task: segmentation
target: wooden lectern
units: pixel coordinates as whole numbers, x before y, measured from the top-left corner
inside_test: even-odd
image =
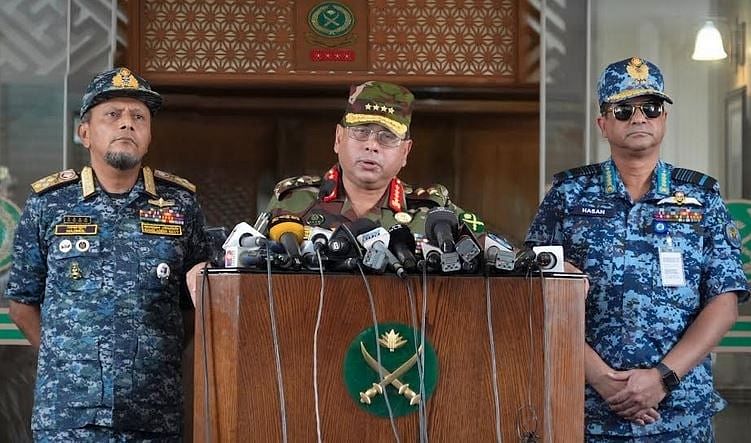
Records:
[[[584,380],[584,316],[585,282],[582,276],[532,277],[428,276],[425,289],[420,275],[403,280],[392,275],[368,276],[367,281],[371,289],[378,323],[397,322],[412,325],[408,288],[411,284],[418,312],[422,316],[423,288],[427,293],[426,338],[436,350],[440,373],[435,391],[425,404],[427,433],[432,442],[487,442],[496,440],[496,403],[500,408],[500,430],[504,441],[519,441],[517,425],[529,430],[529,402],[537,416],[536,434],[545,442],[581,442],[583,438]],[[197,299],[195,349],[194,442],[282,441],[282,418],[266,274],[211,272],[206,279],[203,294]],[[365,282],[360,275],[325,275],[322,315],[319,331],[317,363],[321,436],[327,442],[387,442],[396,440],[389,419],[369,414],[349,396],[344,383],[342,364],[348,347],[357,334],[373,325],[373,316]],[[321,281],[317,274],[272,274],[272,289],[284,394],[286,431],[289,441],[317,441],[317,428],[313,387],[313,344]],[[419,441],[420,425],[418,413],[395,418],[396,428],[403,442]],[[496,355],[496,375],[499,398],[495,401],[488,317],[492,326]],[[486,296],[486,282],[490,295],[490,316]]]

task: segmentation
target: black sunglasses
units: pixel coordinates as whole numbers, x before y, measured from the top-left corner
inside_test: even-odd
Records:
[[[620,121],[629,121],[637,109],[640,109],[645,116],[651,119],[659,117],[663,111],[663,103],[647,102],[647,103],[637,104],[631,104],[627,103],[621,104],[616,104],[608,108],[608,111],[612,112],[613,116]]]

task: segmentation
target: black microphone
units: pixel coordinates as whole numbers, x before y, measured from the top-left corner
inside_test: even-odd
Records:
[[[417,263],[414,253],[416,249],[416,241],[409,227],[400,224],[396,224],[389,228],[390,240],[388,248],[396,257],[403,267],[409,271],[415,270]]]
[[[270,223],[269,234],[270,238],[281,243],[291,260],[291,266],[299,268],[301,264],[300,244],[302,243],[304,236],[304,227],[300,218],[293,215],[282,215],[273,218]]]
[[[331,258],[345,258],[350,257],[361,258],[361,254],[360,247],[356,238],[359,235],[372,230],[378,227],[377,223],[369,219],[361,218],[349,223],[345,223],[339,226],[332,234],[328,246],[328,251]]]
[[[426,217],[425,224],[426,235],[429,241],[440,249],[441,253],[441,270],[444,272],[453,272],[462,270],[459,255],[456,251],[455,239],[458,228],[458,218],[454,212],[444,207],[434,207],[429,210]]]

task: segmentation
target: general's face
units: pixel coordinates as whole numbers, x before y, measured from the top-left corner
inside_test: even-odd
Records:
[[[389,142],[397,137],[390,133],[378,135],[378,131],[389,131],[378,124],[372,124],[348,128],[337,125],[334,148],[342,168],[344,178],[354,185],[364,190],[377,190],[385,187],[391,179],[397,176],[400,170],[406,163],[412,144],[412,140],[400,140],[391,147]],[[359,140],[354,137],[364,138],[369,129],[371,131],[366,140]]]
[[[667,116],[667,111],[663,102],[659,99],[647,96],[648,97],[638,97],[611,105],[605,114],[598,117],[597,122],[603,136],[607,138],[614,153],[631,154],[636,155],[648,153],[653,153],[658,150],[664,136]],[[617,114],[623,119],[630,113],[630,117],[624,120],[616,119]]]
[[[149,110],[143,102],[132,98],[118,97],[110,99],[95,106],[89,110],[90,118],[79,126],[79,135],[84,145],[90,151],[92,167],[107,165],[119,170],[129,170],[140,166],[142,159],[148,151],[151,138],[151,115]]]

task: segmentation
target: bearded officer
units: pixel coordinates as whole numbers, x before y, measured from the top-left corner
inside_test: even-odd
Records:
[[[183,275],[190,267],[209,258],[203,229],[204,218],[195,197],[195,187],[185,179],[141,165],[151,140],[151,119],[161,106],[162,99],[143,78],[123,67],[99,73],[89,84],[82,101],[78,134],[90,155],[90,165],[79,172],[68,169],[34,182],[16,233],[13,264],[7,291],[11,316],[39,353],[32,427],[36,441],[180,441],[182,418],[181,360],[183,337],[182,307],[190,307]]]

